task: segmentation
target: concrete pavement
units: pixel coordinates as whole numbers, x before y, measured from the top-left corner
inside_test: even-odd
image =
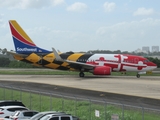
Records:
[[[60,86],[63,86],[75,88],[84,89],[97,91],[114,93],[127,95],[143,97],[151,98],[156,99],[160,99],[160,77],[156,76],[140,76],[142,77],[138,79],[134,76],[108,76],[104,77],[100,76],[87,76],[83,78],[79,78],[78,76],[70,75],[0,75],[0,80],[11,81],[31,82],[48,84]]]

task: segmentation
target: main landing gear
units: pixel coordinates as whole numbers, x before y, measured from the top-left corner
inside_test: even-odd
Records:
[[[140,74],[137,73],[136,77],[139,78],[140,78]]]
[[[79,75],[79,77],[84,77],[86,75],[82,72],[80,72]]]

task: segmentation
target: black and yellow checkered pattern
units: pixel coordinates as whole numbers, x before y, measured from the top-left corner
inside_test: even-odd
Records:
[[[29,55],[24,57],[19,55],[14,55],[14,58],[17,60],[29,63],[34,65],[35,66],[39,66],[53,69],[64,70],[78,70],[78,72],[81,68],[81,66],[77,64],[72,63],[70,64],[66,62],[58,61],[56,60],[54,55],[53,53],[49,53],[45,55],[40,55],[33,53],[29,54]],[[69,53],[64,53],[60,54],[60,57],[65,60],[68,60],[78,62],[86,63],[85,59],[86,60],[87,60],[94,54],[83,53],[79,53],[67,52]]]

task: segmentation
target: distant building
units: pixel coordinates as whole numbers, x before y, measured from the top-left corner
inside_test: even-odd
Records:
[[[143,47],[142,48],[142,52],[147,53],[151,52],[150,51],[149,46],[145,46]]]
[[[142,51],[139,47],[138,49],[133,52],[137,53],[141,53]]]
[[[152,52],[159,52],[159,46],[152,46]]]

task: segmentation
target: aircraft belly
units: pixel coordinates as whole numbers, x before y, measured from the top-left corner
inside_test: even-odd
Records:
[[[45,65],[45,67],[55,69],[57,69],[60,65],[52,63]]]
[[[128,71],[132,72],[130,71],[136,71],[134,72],[138,71],[137,72],[141,71],[145,71],[145,69],[144,68],[138,69],[138,67],[130,66],[125,66],[124,64],[123,69],[127,71]]]

